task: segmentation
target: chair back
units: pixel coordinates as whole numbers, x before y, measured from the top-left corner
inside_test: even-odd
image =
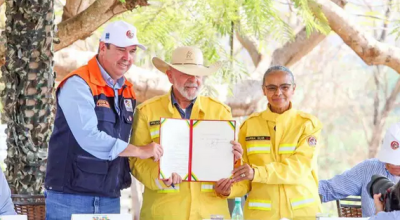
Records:
[[[336,200],[338,213],[339,217],[354,217],[352,218],[362,217],[361,199],[360,197],[356,198],[355,198],[350,197],[339,200]]]
[[[31,195],[13,194],[11,197],[14,204],[14,206],[15,210],[18,215],[27,215],[27,219],[30,220],[45,220],[45,199],[44,195]]]

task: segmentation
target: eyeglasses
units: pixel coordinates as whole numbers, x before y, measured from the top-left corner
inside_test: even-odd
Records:
[[[292,86],[292,84],[282,84],[278,86],[274,85],[266,85],[265,88],[266,88],[268,92],[273,93],[277,92],[278,88],[279,88],[281,92],[287,92]]]

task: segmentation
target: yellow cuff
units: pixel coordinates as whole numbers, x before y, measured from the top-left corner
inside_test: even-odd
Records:
[[[260,174],[259,167],[254,165],[251,165],[251,166],[254,170],[254,176],[252,181],[250,182],[254,182],[258,183],[263,182]]]
[[[214,191],[216,196],[223,199],[227,199],[228,198],[230,194],[228,195],[224,195],[220,194],[215,191]]]

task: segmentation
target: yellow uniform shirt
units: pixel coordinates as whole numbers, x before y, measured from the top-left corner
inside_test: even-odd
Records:
[[[216,195],[214,191],[214,183],[210,182],[184,182],[175,186],[175,189],[165,186],[162,181],[158,179],[158,163],[150,159],[146,159],[130,158],[130,162],[132,173],[138,180],[144,184],[145,188],[143,196],[143,205],[141,211],[141,220],[192,220],[209,219],[211,214],[217,214],[224,215],[225,219],[230,217],[226,198],[222,198]],[[170,118],[181,118],[180,114],[176,108],[172,105],[171,98],[171,93],[151,99],[138,106],[136,110],[131,139],[131,144],[139,146],[144,145],[154,142],[159,143],[159,121],[161,117]],[[191,119],[225,120],[231,120],[232,116],[229,107],[211,98],[200,96],[195,100],[191,115]],[[235,191],[235,185],[232,189],[231,196],[242,195],[247,192],[243,189],[242,192]]]
[[[318,192],[318,181],[316,173],[317,151],[317,142],[320,132],[322,126],[318,119],[311,115],[291,109],[281,114],[272,113],[269,109],[263,112],[254,114],[247,119],[241,126],[239,134],[239,141],[244,149],[243,160],[254,168],[255,173],[252,182],[244,181],[240,183],[242,187],[250,190],[245,206],[244,211],[245,219],[276,220],[283,218],[287,218],[293,220],[302,220],[315,219],[315,215],[320,212],[320,202]]]

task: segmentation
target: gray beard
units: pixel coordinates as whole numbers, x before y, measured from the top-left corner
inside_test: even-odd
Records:
[[[196,92],[197,93],[192,94],[194,95],[189,95],[187,91],[186,92],[184,87],[180,87],[176,86],[175,87],[182,96],[189,100],[193,100],[194,99],[199,95],[201,88],[201,87],[198,88]]]

